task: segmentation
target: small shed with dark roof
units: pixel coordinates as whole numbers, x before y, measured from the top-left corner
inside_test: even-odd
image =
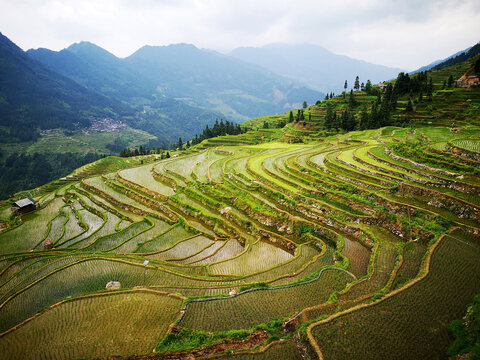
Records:
[[[32,211],[36,209],[36,204],[37,202],[33,199],[29,197],[18,200],[14,203],[12,209],[14,211],[18,214],[21,214],[26,213]]]

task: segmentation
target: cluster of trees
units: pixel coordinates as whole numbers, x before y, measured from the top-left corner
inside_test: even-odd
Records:
[[[229,135],[233,135],[242,134],[248,130],[243,128],[238,124],[235,124],[227,120],[225,121],[217,119],[213,127],[210,128],[207,124],[200,136],[196,135],[193,139],[184,143],[181,137],[179,137],[178,141],[171,144],[168,148],[173,150],[178,149],[188,148],[201,142],[206,139],[218,136]],[[141,145],[139,148],[129,149],[131,148],[125,148],[120,151],[120,157],[127,157],[144,155],[155,154],[161,154],[162,158],[169,158],[170,156],[169,151],[166,152],[167,147],[161,146],[150,149],[146,146]]]
[[[473,304],[469,306],[463,319],[458,319],[451,322],[448,327],[450,333],[454,335],[455,339],[448,349],[448,355],[452,358],[459,358],[459,355],[464,354],[468,354],[467,359],[480,359],[480,294],[477,294],[474,298]]]
[[[377,91],[377,99],[371,104],[370,111],[365,105],[357,119],[354,113],[350,111],[359,105],[358,101],[355,98],[353,90],[351,90],[348,102],[348,109],[343,110],[340,114],[333,110],[333,104],[327,103],[324,127],[328,130],[337,129],[342,129],[346,131],[351,131],[357,128],[361,130],[369,129],[373,129],[385,126],[392,125],[391,117],[391,113],[396,110],[399,93],[397,92],[392,84],[388,84],[383,94]],[[410,112],[412,105],[409,101]],[[368,81],[367,85],[372,85]]]
[[[357,122],[354,113],[347,110],[343,110],[338,116],[337,112],[332,109],[332,105],[329,103],[327,103],[325,119],[324,127],[325,126],[327,130],[337,129],[342,129],[346,131],[351,131],[355,129]]]
[[[414,76],[410,77],[408,73],[402,72],[398,74],[393,91],[397,96],[401,95],[410,94],[412,98],[414,93],[426,93],[427,97],[431,97],[433,92],[433,83],[432,78],[428,79],[427,72],[419,72]]]
[[[284,120],[280,120],[280,121],[275,124],[274,124],[276,128],[282,128],[286,125],[286,121]],[[263,126],[264,129],[267,129],[271,127],[267,121],[264,121]],[[293,115],[292,113],[292,117],[293,119]]]
[[[354,130],[357,122],[355,118],[355,114],[347,110],[343,110],[339,116],[336,111],[333,110],[331,104],[327,104],[327,112],[325,115],[325,128],[328,130],[337,129],[342,129],[346,131],[350,131]]]
[[[20,190],[31,189],[67,175],[77,168],[88,163],[95,161],[104,156],[94,153],[82,154],[66,152],[68,153],[52,153],[48,154],[34,153],[35,154],[15,153],[10,155],[2,162],[0,162],[0,198],[7,198]]]
[[[207,125],[200,136],[196,135],[189,143],[192,143],[189,145],[195,145],[203,141],[203,140],[219,136],[230,135],[236,135],[241,134],[246,132],[247,130],[246,128],[242,128],[239,124],[235,124],[227,120],[224,122],[222,118],[219,122],[217,119],[213,127],[211,128]]]

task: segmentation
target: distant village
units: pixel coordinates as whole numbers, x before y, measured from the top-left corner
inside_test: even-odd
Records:
[[[105,118],[100,120],[91,118],[90,121],[91,121],[91,125],[89,128],[90,131],[106,132],[110,132],[119,130],[124,129],[128,126],[127,125],[121,121],[109,118]]]

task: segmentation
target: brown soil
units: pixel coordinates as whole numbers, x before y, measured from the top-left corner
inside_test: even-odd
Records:
[[[210,357],[210,356],[230,350],[251,349],[265,342],[269,336],[264,330],[258,330],[253,333],[247,338],[239,340],[226,339],[219,342],[208,347],[204,347],[202,348],[175,352],[171,351],[163,353],[134,356],[127,358],[133,360],[169,359],[187,360]],[[118,357],[109,357],[110,360],[119,359]],[[174,328],[170,331],[175,332],[178,330]]]

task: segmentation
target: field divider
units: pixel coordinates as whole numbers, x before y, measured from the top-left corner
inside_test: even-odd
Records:
[[[52,305],[38,313],[32,316],[11,328],[1,333],[0,334],[0,338],[22,327],[31,321],[41,316],[47,312],[56,308],[57,307],[69,302],[79,301],[84,299],[97,297],[119,295],[127,293],[143,292],[172,297],[181,300],[185,300],[185,297],[175,294],[157,290],[147,288],[137,287],[139,288],[120,290],[113,290],[100,292],[92,294],[83,295],[73,298],[65,299],[58,302]]]
[[[174,262],[186,260],[198,254],[211,247],[215,244],[215,241],[212,241],[212,242],[203,248],[196,252],[186,257],[180,258],[173,258],[165,259],[165,261],[170,262]],[[183,265],[187,265],[189,264],[185,264]],[[222,241],[220,240],[219,240],[217,241]]]
[[[232,239],[226,239],[228,240],[224,240],[222,245],[212,253],[207,256],[204,257],[195,261],[187,263],[187,264],[184,265],[201,266],[204,264],[195,264],[195,263],[206,260],[207,259],[217,254],[220,250],[224,248],[228,242],[234,240]]]
[[[447,236],[442,234],[438,239],[432,246],[430,250],[424,266],[424,273],[401,288],[393,291],[387,294],[383,297],[372,303],[366,304],[361,304],[340,312],[332,315],[325,319],[315,322],[311,324],[307,327],[307,335],[310,343],[318,356],[320,360],[324,360],[323,354],[312,332],[313,328],[317,326],[322,324],[327,323],[337,318],[361,309],[377,305],[390,298],[404,291],[413,286],[427,277],[430,271],[431,261],[434,252],[443,239]],[[451,228],[450,233],[460,228],[456,227],[452,229]]]
[[[298,282],[291,284],[283,285],[272,287],[263,287],[248,289],[237,294],[229,296],[198,299],[187,300],[184,305],[182,316],[177,320],[176,324],[178,324],[183,318],[187,310],[188,304],[195,302],[202,302],[222,300],[228,300],[251,292],[260,291],[273,291],[278,290],[295,287],[308,284],[317,281],[325,271],[334,270],[340,271],[356,279],[355,275],[344,269],[338,267],[330,266],[326,266],[321,268],[315,278],[302,282]]]

